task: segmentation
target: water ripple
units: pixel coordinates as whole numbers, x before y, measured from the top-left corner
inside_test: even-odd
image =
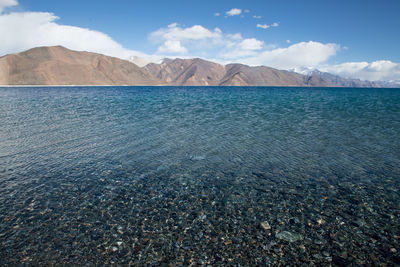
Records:
[[[26,263],[37,265],[60,263],[71,264],[126,264],[147,265],[163,263],[184,264],[282,265],[308,263],[323,265],[398,263],[400,220],[399,192],[400,178],[400,91],[393,89],[284,88],[142,87],[70,87],[66,88],[0,88],[0,239],[0,265],[16,265]],[[301,238],[301,243],[289,243],[276,237],[280,231]],[[259,226],[262,221],[268,221],[274,235]],[[299,245],[306,248],[299,254]]]

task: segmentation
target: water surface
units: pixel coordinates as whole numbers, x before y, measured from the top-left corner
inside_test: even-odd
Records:
[[[51,87],[47,88],[0,88],[0,265],[63,263],[77,265],[94,264],[177,265],[274,265],[279,264],[354,265],[378,263],[400,264],[400,89],[218,87]],[[267,221],[271,229],[264,229],[260,224]],[[298,237],[292,241],[286,237]]]

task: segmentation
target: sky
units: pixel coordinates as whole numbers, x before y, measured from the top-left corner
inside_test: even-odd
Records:
[[[350,78],[358,78],[364,80],[400,81],[400,53],[398,48],[400,41],[400,0],[394,0],[252,0],[246,1],[204,0],[200,1],[188,0],[139,1],[133,0],[62,1],[46,0],[0,0],[0,56],[23,51],[38,46],[62,45],[73,50],[95,52],[131,60],[141,66],[149,62],[159,62],[164,58],[190,58],[199,57],[224,64],[229,63],[241,63],[254,66],[261,65],[301,72],[317,69]]]

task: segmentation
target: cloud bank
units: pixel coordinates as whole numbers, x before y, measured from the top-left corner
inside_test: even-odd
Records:
[[[357,78],[363,80],[383,81],[387,81],[400,82],[400,64],[387,60],[378,60],[380,61],[368,62],[348,62],[329,66],[321,67],[320,70],[336,74],[344,77],[351,78]]]
[[[150,58],[152,57],[138,51],[127,49],[115,41],[109,36],[101,32],[75,26],[61,25],[56,22],[58,17],[51,13],[45,12],[15,12],[6,14],[0,14],[0,50],[1,56],[6,54],[20,52],[34,47],[45,46],[61,45],[73,50],[94,52],[125,59],[135,56]],[[17,2],[10,0],[0,0],[0,10]]]
[[[200,25],[196,25],[188,27],[183,27],[175,23],[172,23],[168,27],[158,29],[150,34],[150,40],[159,45],[158,46],[157,53],[161,56],[166,54],[170,57],[204,57],[222,63],[232,61],[242,57],[256,55],[256,51],[261,50],[264,46],[264,42],[255,38],[243,38],[240,33],[230,34],[223,33],[219,28],[212,29],[208,29]]]
[[[292,45],[286,48],[275,48],[277,49],[263,51],[255,56],[241,60],[246,64],[253,65],[264,65],[282,69],[288,69],[303,66],[312,67],[316,67],[325,62],[331,57],[335,55],[340,49],[339,45],[331,43],[325,44],[318,42],[311,41],[307,42],[303,42]]]
[[[176,54],[183,54],[188,52],[188,49],[184,45],[188,45],[192,47],[196,44],[199,45],[203,42],[208,40],[217,40],[221,38],[221,31],[218,27],[213,30],[210,30],[200,25],[196,25],[189,27],[184,28],[179,26],[177,23],[172,23],[166,28],[161,28],[155,31],[150,34],[150,39],[156,43],[162,43],[158,48],[157,53]]]
[[[262,41],[255,38],[244,38],[240,33],[230,34],[223,33],[218,27],[212,30],[199,25],[188,27],[179,26],[176,22],[165,28],[161,28],[150,34],[150,39],[159,44],[157,52],[161,55],[162,53],[168,54],[172,57],[186,56],[197,57],[204,56],[222,63],[238,62],[251,65],[264,65],[282,69],[289,69],[302,66],[312,67],[316,67],[324,63],[330,58],[334,56],[340,49],[340,45],[331,43],[326,44],[312,41],[293,44],[286,48],[272,48]],[[277,27],[279,23],[275,23],[267,27]]]

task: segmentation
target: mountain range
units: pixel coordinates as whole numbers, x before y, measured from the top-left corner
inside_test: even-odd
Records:
[[[321,72],[315,70],[305,75],[289,71],[279,70],[264,66],[258,66],[254,67],[241,64],[233,64],[223,65],[198,58],[192,59],[164,59],[161,64],[150,63],[143,67],[138,66],[132,62],[95,53],[73,51],[61,46],[34,48],[20,53],[7,55],[0,58],[0,85],[167,85],[190,86],[287,86],[332,87],[398,87],[398,85],[380,82],[363,81],[354,79],[347,79],[327,73]]]

